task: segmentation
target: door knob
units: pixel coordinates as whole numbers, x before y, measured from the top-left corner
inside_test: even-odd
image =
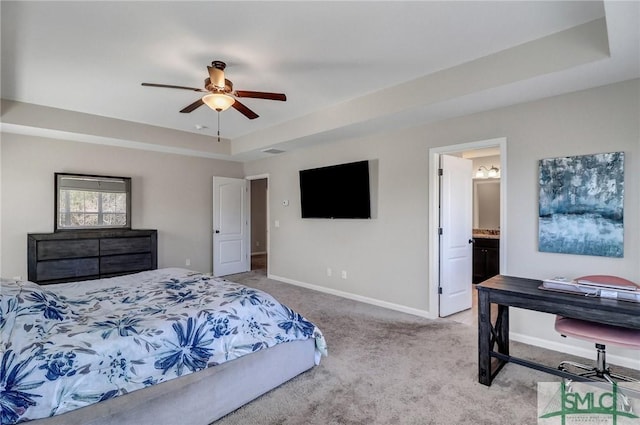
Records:
[[[216,229],[215,232],[217,234],[221,233],[219,232],[221,231]]]
[[[474,244],[475,240],[474,242],[474,238],[473,240],[472,238],[468,240],[469,245],[470,244]]]

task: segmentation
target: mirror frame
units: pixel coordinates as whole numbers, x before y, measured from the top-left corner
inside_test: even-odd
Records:
[[[54,183],[55,187],[54,198],[54,232],[74,231],[108,229],[131,229],[131,177],[109,176],[88,174],[55,172],[54,175]],[[125,185],[126,201],[126,225],[93,226],[69,227],[58,227],[60,210],[60,183],[61,179],[66,177],[86,177],[98,179],[111,180],[117,179],[123,181]]]

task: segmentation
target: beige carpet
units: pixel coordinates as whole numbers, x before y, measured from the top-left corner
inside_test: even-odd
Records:
[[[512,364],[507,364],[490,388],[477,383],[477,328],[444,319],[434,321],[365,304],[270,280],[258,271],[226,277],[232,280],[267,291],[314,322],[324,332],[329,348],[329,355],[317,366],[218,421],[214,425],[251,424],[444,424],[537,424],[537,382],[557,381],[556,377]],[[512,354],[554,365],[569,357],[563,354],[513,342],[511,346]],[[639,373],[620,370],[638,377]]]

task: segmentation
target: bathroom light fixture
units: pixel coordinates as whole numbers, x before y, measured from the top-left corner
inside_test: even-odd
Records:
[[[475,174],[476,179],[477,178],[496,178],[500,177],[500,170],[492,164],[491,168],[487,168],[487,167],[483,165],[481,166],[480,166]]]

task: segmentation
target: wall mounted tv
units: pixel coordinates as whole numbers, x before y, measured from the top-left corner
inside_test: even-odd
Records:
[[[302,218],[362,219],[371,218],[371,213],[369,167],[369,161],[355,162],[299,171],[300,179],[301,207]]]

